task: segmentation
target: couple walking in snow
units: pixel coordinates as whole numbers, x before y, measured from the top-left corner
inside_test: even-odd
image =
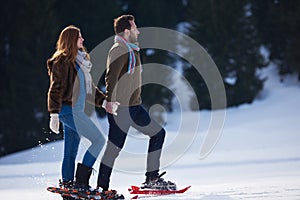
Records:
[[[107,60],[105,80],[106,90],[105,94],[94,85],[90,72],[92,65],[88,54],[83,44],[83,39],[80,29],[74,26],[68,26],[61,32],[57,42],[56,50],[52,57],[47,60],[48,73],[50,77],[50,84],[48,92],[48,110],[50,114],[50,128],[54,133],[59,133],[59,124],[62,123],[64,135],[64,155],[62,165],[62,178],[60,182],[60,187],[71,188],[75,188],[85,191],[91,190],[89,183],[94,164],[105,144],[105,139],[100,131],[84,112],[86,101],[98,107],[102,107],[106,110],[109,126],[108,141],[101,161],[99,170],[96,190],[101,192],[111,192],[115,194],[117,199],[119,197],[114,190],[109,190],[109,186],[110,178],[115,161],[124,145],[130,125],[149,137],[149,142],[147,159],[146,180],[143,186],[151,188],[173,183],[164,181],[159,175],[160,159],[165,136],[165,130],[155,120],[151,119],[148,113],[141,105],[141,87],[142,83],[141,76],[142,70],[138,43],[137,41],[139,33],[136,25],[134,16],[130,15],[122,15],[114,20],[115,39],[114,43],[109,52]],[[91,143],[84,155],[82,162],[77,164],[77,168],[75,162],[80,140],[80,136],[87,138]]]

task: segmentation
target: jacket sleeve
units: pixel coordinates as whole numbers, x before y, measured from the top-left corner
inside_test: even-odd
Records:
[[[51,113],[58,113],[61,111],[62,103],[63,92],[65,88],[65,84],[63,82],[64,79],[66,79],[66,67],[59,65],[61,64],[56,63],[55,65],[54,63],[49,74],[50,76],[50,84],[48,92],[48,97],[47,101],[48,105],[48,111]]]
[[[107,64],[105,80],[106,86],[106,99],[108,102],[117,101],[116,97],[117,91],[116,91],[118,87],[117,88],[119,78],[125,65],[128,63],[128,54],[127,50],[120,46],[119,46],[112,48],[110,52],[107,60]]]
[[[87,102],[91,104],[101,108],[102,106],[102,104],[105,98],[105,94],[93,83],[93,94],[91,95],[87,95]]]

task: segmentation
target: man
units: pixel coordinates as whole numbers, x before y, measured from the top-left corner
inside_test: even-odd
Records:
[[[114,20],[115,42],[109,52],[107,63],[106,75],[105,79],[106,85],[106,101],[107,99],[106,110],[108,112],[109,132],[107,146],[101,161],[97,186],[105,191],[108,190],[111,175],[115,160],[123,147],[126,139],[130,125],[150,138],[149,142],[147,160],[147,165],[146,180],[143,187],[150,188],[176,189],[176,185],[169,181],[164,181],[159,174],[161,151],[164,141],[165,135],[165,131],[158,123],[151,119],[147,111],[141,105],[141,75],[142,69],[137,40],[139,32],[135,23],[135,18],[131,15],[122,15]],[[118,110],[117,115],[113,115],[113,104],[116,101],[120,103]]]

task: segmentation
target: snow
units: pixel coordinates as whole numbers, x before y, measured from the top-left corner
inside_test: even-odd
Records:
[[[213,200],[250,199],[300,199],[300,117],[299,112],[300,88],[294,76],[288,77],[283,83],[279,82],[275,68],[271,67],[260,72],[262,76],[268,76],[264,89],[259,96],[253,103],[227,109],[225,122],[221,137],[213,151],[204,159],[200,159],[200,148],[211,117],[211,111],[167,113],[167,134],[165,148],[171,148],[178,135],[179,130],[189,138],[193,138],[188,147],[184,151],[176,152],[164,151],[162,156],[163,170],[167,171],[165,179],[175,181],[179,188],[189,185],[193,186],[184,194],[156,197],[150,197],[146,199],[194,199]],[[63,145],[62,140],[38,146],[34,148],[0,158],[0,187],[1,199],[57,200],[61,197],[45,190],[47,186],[58,186]],[[133,184],[139,185],[144,179],[144,161],[147,141],[132,129],[124,150],[118,159],[115,169],[111,178],[111,188],[116,189],[127,198],[132,197],[126,189]],[[105,118],[94,122],[106,133],[108,125]],[[83,153],[89,143],[84,139],[79,152],[78,161],[81,160]],[[195,129],[191,126],[199,120],[199,128],[195,137],[188,137],[194,134]],[[91,185],[95,188],[97,173],[94,173],[91,180]],[[97,171],[99,166],[99,158],[94,167]],[[190,123],[179,123],[181,119],[185,119]],[[167,162],[163,161],[172,159]]]

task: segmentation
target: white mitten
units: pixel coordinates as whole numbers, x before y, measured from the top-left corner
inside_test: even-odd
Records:
[[[50,116],[50,121],[49,126],[52,132],[57,133],[55,134],[59,134],[59,115],[56,113],[51,113]]]

